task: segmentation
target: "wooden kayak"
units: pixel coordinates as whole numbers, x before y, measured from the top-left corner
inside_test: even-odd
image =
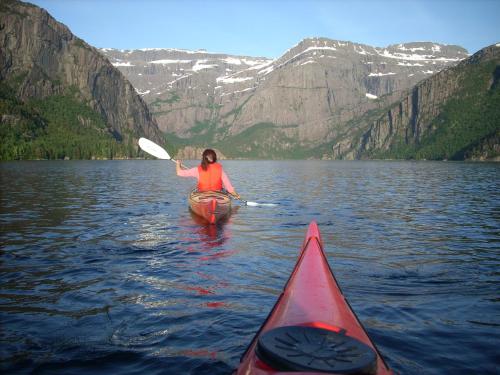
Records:
[[[196,214],[204,219],[210,224],[214,224],[230,216],[231,208],[231,200],[228,194],[218,191],[209,191],[201,192],[194,190],[190,193],[188,200],[190,209]]]
[[[317,224],[313,220],[309,227],[296,265],[278,300],[267,318],[243,355],[236,375],[268,375],[289,373],[294,375],[318,373],[339,374],[389,375],[393,373],[389,368],[344,296],[338,285],[326,259],[320,234]]]

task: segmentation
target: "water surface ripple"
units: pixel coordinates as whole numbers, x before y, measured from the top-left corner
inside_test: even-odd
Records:
[[[1,181],[0,318],[0,369],[3,373],[182,374],[229,374],[238,364],[239,358],[274,304],[293,267],[308,223],[314,218],[319,223],[330,264],[346,296],[392,368],[402,374],[493,374],[499,372],[500,312],[499,306],[500,168],[498,164],[426,162],[231,161],[223,163],[239,193],[248,200],[280,203],[277,207],[239,207],[228,222],[217,226],[202,226],[187,210],[186,196],[194,181],[175,177],[173,163],[159,161],[0,162]]]

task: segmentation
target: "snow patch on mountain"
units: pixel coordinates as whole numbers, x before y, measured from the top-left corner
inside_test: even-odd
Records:
[[[182,77],[177,78],[174,80],[167,83],[167,85],[172,86],[172,85],[180,80],[191,76],[193,74],[188,74],[184,75],[180,76]]]
[[[418,63],[414,63],[414,64],[407,62],[398,62],[397,66],[398,65],[403,66],[423,66],[422,64]]]
[[[252,67],[261,65],[266,64],[272,63],[275,60],[267,60],[269,59],[264,60],[260,59],[256,60],[243,59],[242,61],[247,65],[252,66]]]
[[[297,59],[301,56],[306,54],[310,52],[313,52],[313,56],[316,56],[318,51],[328,51],[328,50],[332,51],[336,51],[338,50],[334,47],[324,46],[311,46],[298,53],[277,66],[270,70],[265,72],[265,74],[267,74],[276,68],[280,68]],[[257,72],[260,74],[266,70],[265,68],[264,70]]]
[[[209,69],[216,68],[219,66],[215,64],[205,64],[209,61],[207,60],[197,60],[195,64],[192,68],[192,70],[196,72],[205,69]]]
[[[273,64],[275,60],[271,60],[269,61],[265,61],[267,62],[257,64],[250,67],[246,69],[246,71],[255,70],[260,70],[265,68]]]
[[[143,96],[148,94],[152,91],[151,90],[141,91],[136,88],[135,90],[139,95]]]
[[[399,43],[398,48],[399,50],[415,52],[416,51],[424,51],[427,50],[423,47],[406,48],[404,45],[400,44]]]
[[[392,72],[384,73],[373,73],[373,72],[368,75],[370,77],[374,77],[374,76],[378,77],[391,75],[395,75],[397,73]]]
[[[242,65],[242,60],[238,58],[232,57],[227,57],[223,59],[224,62],[228,64],[237,65]]]
[[[156,60],[150,61],[147,63],[152,64],[160,64],[164,65],[171,64],[183,64],[192,63],[192,60],[171,59],[170,59],[164,59],[160,60]]]
[[[386,49],[384,49],[383,52],[377,51],[379,55],[387,58],[403,60],[420,61],[430,61],[434,60],[443,61],[457,61],[462,60],[459,58],[449,58],[441,57],[437,58],[433,55],[408,54],[404,53],[400,53],[396,52],[392,54]],[[413,48],[409,49],[413,52],[415,50],[421,50],[421,46],[417,48]],[[404,49],[404,45],[402,50],[408,50],[408,49]]]
[[[134,65],[130,62],[129,61],[125,62],[120,61],[118,62],[113,62],[112,65],[117,67],[119,66],[134,67],[132,66],[136,66]]]
[[[372,53],[368,52],[361,46],[359,46],[353,45],[353,48],[356,53],[363,55],[373,55]]]
[[[261,70],[257,72],[260,75],[266,75],[270,73],[274,70],[274,66],[272,65],[268,66],[268,67]]]
[[[431,49],[432,49],[433,52],[439,52],[441,51],[441,47],[438,45],[433,45]]]
[[[218,77],[216,80],[217,83],[228,84],[243,82],[248,80],[252,80],[255,78],[251,77],[238,77],[224,76],[222,77]]]

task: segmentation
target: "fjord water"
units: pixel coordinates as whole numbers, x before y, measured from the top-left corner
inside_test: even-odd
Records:
[[[391,367],[400,374],[446,374],[497,373],[500,336],[499,262],[500,226],[500,164],[481,163],[415,162],[250,161],[227,161],[223,164],[238,192],[248,200],[280,203],[277,207],[240,207],[226,223],[216,226],[203,226],[188,212],[186,198],[193,181],[176,177],[173,162],[142,161],[70,161],[1,163],[0,338],[0,369],[3,373],[228,374],[238,365],[239,358],[276,301],[295,263],[308,223],[315,218],[320,226],[329,262],[347,298]]]

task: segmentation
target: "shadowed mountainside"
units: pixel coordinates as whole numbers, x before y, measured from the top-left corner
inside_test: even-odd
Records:
[[[68,28],[55,20],[44,10],[31,4],[8,0],[0,4],[0,89],[2,146],[1,159],[32,158],[61,158],[128,157],[137,155],[136,139],[143,135],[161,143],[163,137],[147,106],[124,76],[97,50],[72,34]]]

